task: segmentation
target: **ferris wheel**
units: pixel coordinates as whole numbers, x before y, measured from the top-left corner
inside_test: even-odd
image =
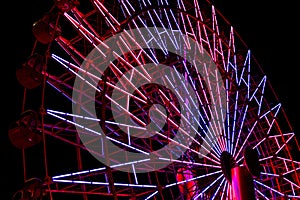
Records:
[[[15,193],[13,199],[110,199],[175,199],[238,199],[300,199],[300,161],[295,159],[300,149],[294,132],[263,70],[234,28],[211,2],[203,0],[185,1],[115,0],[111,1],[87,0],[79,2],[75,0],[56,0],[53,8],[33,24],[33,33],[36,39],[32,53],[16,73],[18,80],[24,88],[23,109],[19,118],[9,131],[9,136],[13,144],[23,152],[24,174],[24,187]]]

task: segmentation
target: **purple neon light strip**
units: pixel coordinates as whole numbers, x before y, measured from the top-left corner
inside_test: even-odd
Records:
[[[185,104],[186,109],[189,110],[193,117],[195,119],[199,126],[202,126],[199,123],[198,119],[196,119],[194,115],[185,103],[185,102],[181,95],[180,95],[178,90],[175,90],[175,91],[178,95],[179,98],[183,104],[184,106]],[[190,101],[191,101],[195,108],[198,112],[199,116],[201,116],[201,112],[200,114],[196,106],[194,101],[193,100],[192,98],[191,100],[191,95],[187,95],[187,99],[188,97]],[[173,88],[175,88],[175,87],[172,83],[170,79],[168,77],[164,77]],[[177,75],[180,80],[181,78],[178,73],[178,71],[174,70],[176,71],[176,75]],[[209,142],[208,144],[207,142],[199,133],[198,135],[202,137],[204,141],[210,146]],[[183,87],[184,87],[186,92],[188,93],[188,89],[186,88],[184,84],[183,83]],[[184,117],[183,117],[187,123],[190,123],[189,120]],[[205,146],[201,146],[207,151],[210,152]],[[218,161],[220,159],[217,157],[213,154],[212,154]],[[196,130],[195,131],[194,126],[191,125],[191,126],[194,130],[194,131],[198,132],[198,130]],[[214,154],[215,152],[217,156],[218,155],[213,148],[212,148],[214,152]],[[200,145],[199,142],[195,141],[197,143]],[[182,82],[184,81],[183,79]],[[187,134],[189,135],[188,132]]]
[[[213,120],[213,124],[210,125],[214,127],[214,129],[213,129],[216,134],[216,138],[219,138],[220,135],[222,135],[222,128],[221,128],[219,116],[214,114],[215,112],[216,114],[218,113],[218,109],[216,105],[217,105],[214,99],[215,98],[211,98],[211,105],[213,105],[213,108],[209,107],[208,108],[208,109],[211,114],[211,116],[215,116],[217,118]],[[208,90],[210,91],[214,91],[214,89],[212,87],[211,82],[209,77],[210,77],[209,73],[207,69],[207,67],[205,67],[205,71],[207,80]],[[206,95],[205,96],[206,102],[209,103],[209,102]],[[225,143],[226,145],[226,142]]]
[[[93,2],[96,7],[97,7],[99,11],[110,25],[114,30],[114,31],[118,31],[117,30],[114,26],[113,23],[115,23],[119,28],[120,24],[115,17],[113,17],[109,11],[107,9],[100,1],[96,0],[93,1]],[[108,19],[110,18],[113,22],[112,22]],[[108,16],[108,17],[106,16],[107,14]]]
[[[154,196],[159,192],[157,191],[156,191],[150,195],[149,196],[144,199],[147,200],[148,200]]]
[[[115,52],[113,52],[117,59],[121,60],[124,63],[129,67],[136,72],[145,79],[149,82],[150,82],[152,78],[150,74],[145,70],[147,69],[141,68],[143,71],[143,73],[139,72],[136,68],[132,66],[132,64],[127,61]],[[144,49],[141,49],[139,55],[137,56],[133,53],[130,46],[128,46],[128,41],[127,43],[123,37],[121,37],[119,38],[123,45],[124,45],[131,55],[135,60],[138,64],[138,66],[142,66],[143,65],[140,60],[139,57],[141,54],[142,53],[146,53]],[[132,40],[132,36],[130,36],[129,39]],[[123,51],[122,50],[123,54],[128,53]],[[148,54],[146,55],[149,57],[151,57]],[[126,33],[128,34],[127,31]]]
[[[109,96],[106,93],[105,96],[107,98],[114,103],[120,108],[123,110],[133,118],[137,120],[142,126],[146,126],[144,125],[146,124],[137,117],[130,112],[125,108],[119,104]],[[97,91],[101,92],[100,91],[100,90],[88,81],[86,80],[81,76],[73,70],[69,68],[68,69],[78,77],[83,80],[89,85]]]
[[[95,49],[97,49],[99,53],[101,53],[105,58],[106,56],[106,55],[98,46],[98,44],[96,44],[87,36],[93,36],[91,37],[96,38],[95,36],[84,27],[79,22],[74,19],[69,15],[65,12],[64,14],[66,18],[67,19],[72,23],[85,38],[87,40],[93,45]],[[98,39],[97,42],[99,42],[103,47],[103,44],[105,48],[108,48],[108,46],[102,42],[102,41]]]
[[[220,169],[222,167],[219,165],[213,165],[202,163],[200,163],[188,161],[177,160],[169,158],[164,158],[160,157],[157,159],[166,161],[170,162],[183,163],[189,165],[197,166],[208,167]]]
[[[72,117],[79,118],[87,120],[100,122],[101,120],[97,118],[95,118],[84,116],[72,114],[63,112],[50,109],[47,109],[47,112],[52,113],[58,114],[66,116],[70,116]],[[146,130],[146,128],[145,127],[129,125],[128,124],[118,123],[113,121],[109,121],[105,120],[105,123],[110,124],[121,126],[137,129],[142,130]]]
[[[221,188],[221,186],[222,188],[225,181],[225,179],[224,176],[220,184],[217,188],[213,195],[212,196],[211,200],[214,200],[216,196]]]
[[[186,122],[186,123],[190,124],[190,128],[191,126],[195,132],[198,132],[197,128],[196,130],[195,128],[186,117],[182,116],[182,120],[183,118]],[[196,143],[200,146],[201,146],[201,144],[187,133],[186,131],[183,131],[187,136],[188,137],[190,138]],[[171,101],[161,92],[162,96],[167,99],[169,103],[175,107]],[[186,104],[185,105],[183,98],[182,100],[181,96],[179,97],[180,99],[188,110],[190,111],[190,110]],[[170,122],[174,124],[175,125],[177,124],[171,120],[165,116],[164,116],[167,120],[168,121],[172,121]],[[197,120],[192,112],[189,112],[193,114],[192,115],[195,121],[199,123],[198,120]],[[203,148],[209,153],[211,152],[204,146],[201,147]],[[219,159],[219,158],[215,156],[214,156],[218,161]],[[207,141],[203,139],[208,145],[210,144],[208,143],[207,142]],[[178,90],[176,90],[175,91],[178,95]],[[181,127],[178,127],[178,128],[182,130]],[[186,95],[189,97],[190,97],[190,95]],[[177,109],[178,113],[180,113],[179,110],[178,111]],[[159,110],[156,111],[160,112]],[[165,78],[167,78],[166,76]]]
[[[54,176],[51,178],[55,179],[58,179],[68,177],[79,175],[90,173],[92,173],[106,170],[108,168],[104,167],[100,167],[102,168],[97,168],[89,170],[82,171],[71,173],[60,175]],[[149,161],[151,159],[144,159],[136,161],[135,161],[119,164],[113,165],[110,167],[115,168],[120,167],[128,165],[132,165],[145,162]]]
[[[254,182],[272,191],[282,196],[286,196],[285,195],[277,190],[274,189],[256,180],[254,180]]]
[[[196,111],[197,109],[199,116],[201,116],[201,114],[198,109],[195,102],[194,101],[189,94],[189,92],[184,83],[184,80],[181,81],[183,88],[184,86],[184,90],[187,94],[186,97],[193,103],[190,105],[193,105]],[[178,96],[185,107],[192,115],[193,119],[199,124],[197,125],[201,127],[200,123],[188,106],[186,105],[184,99],[183,100],[182,95],[180,95],[178,90],[175,90],[175,91],[178,95]],[[172,85],[173,89],[174,88],[176,87],[171,83],[170,79],[166,76],[165,77],[166,79],[170,85]],[[190,123],[190,121],[183,116],[182,116],[184,120],[188,123]],[[179,79],[181,79],[177,70],[175,70],[176,74]],[[191,126],[194,130],[194,131],[198,133],[198,129],[197,131],[194,126],[191,125]],[[204,149],[208,151],[208,153],[211,152],[207,150],[205,146],[202,146]],[[210,144],[203,138],[203,139],[210,147]],[[195,141],[200,147],[201,145],[198,141]],[[214,152],[217,156],[218,155],[213,148],[211,148]],[[213,155],[218,161],[219,159],[219,158]],[[198,135],[200,135],[202,139],[202,137],[199,133]]]
[[[243,148],[247,142],[250,136],[253,132],[253,131],[256,126],[258,122],[257,119],[254,123],[247,136],[243,143],[239,149],[237,153],[234,157],[234,158],[236,161],[238,157],[241,152],[242,152]]]
[[[220,176],[211,183],[204,189],[202,190],[200,194],[198,194],[195,198],[194,196],[194,200],[196,200],[202,195],[215,184],[216,184],[216,183],[220,178],[224,178],[224,176],[222,173]]]
[[[87,184],[96,185],[109,185],[109,183],[107,182],[88,181],[84,181],[70,180],[58,180],[54,179],[53,181],[55,182],[68,183]],[[155,185],[144,185],[146,184],[141,185],[137,184],[123,183],[114,183],[114,186],[132,187],[136,187],[151,188],[157,188],[157,186]]]
[[[255,187],[255,191],[264,198],[268,200],[270,199],[268,198],[260,191],[256,188]]]
[[[222,151],[222,145],[221,141],[215,139],[216,137],[211,131],[205,121],[202,115],[199,111],[200,110],[196,109],[197,110],[202,122],[203,122],[206,129],[209,133],[210,134],[207,134],[209,140],[212,145],[213,143],[213,150],[218,152],[217,154],[215,151],[216,155],[220,155]],[[197,92],[196,94],[197,98],[201,105],[203,104],[203,103]],[[198,125],[203,132],[205,132],[204,129],[198,120],[196,120],[198,124]],[[198,134],[203,140],[204,141],[210,146],[211,146],[202,136],[201,134]],[[199,78],[200,81],[199,73],[197,67],[195,67],[197,74]],[[208,115],[205,109],[204,112],[204,113],[208,119]],[[196,91],[196,87],[193,83],[192,85],[194,90]],[[194,107],[196,108],[195,102],[193,100],[192,102]],[[190,82],[194,82],[191,80],[191,76],[189,76],[190,78]],[[195,64],[195,59],[194,61],[194,66]],[[187,68],[186,69],[188,72]],[[221,104],[221,99],[220,102]],[[186,65],[185,66],[186,68]],[[205,95],[206,97],[206,94]]]
[[[215,172],[202,175],[195,177],[185,180],[177,182],[175,182],[171,184],[165,185],[164,188],[167,188],[182,184],[192,181],[208,177],[213,175],[218,174],[222,172],[222,170],[218,170],[220,171],[215,171]],[[222,174],[218,179],[223,176]]]
[[[48,114],[60,119],[74,125],[79,127],[90,132],[97,134],[97,135],[101,135],[102,134],[86,127],[76,123],[72,121],[62,117],[54,114],[55,113],[48,112]],[[117,143],[129,148],[132,148],[130,149],[135,150],[142,153],[146,155],[148,155],[150,154],[146,152],[134,147],[119,141],[107,136],[106,137],[106,138]]]

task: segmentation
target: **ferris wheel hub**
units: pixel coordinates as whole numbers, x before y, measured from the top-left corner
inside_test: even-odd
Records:
[[[224,175],[226,179],[230,184],[231,182],[231,169],[235,166],[235,162],[232,156],[229,152],[225,151],[224,150],[221,154],[221,168]]]
[[[244,150],[243,154],[244,158],[244,164],[250,173],[253,177],[258,177],[260,175],[261,167],[259,163],[259,157],[258,152],[249,147],[246,147]]]

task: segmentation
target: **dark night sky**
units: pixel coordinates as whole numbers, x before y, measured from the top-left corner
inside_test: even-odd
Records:
[[[300,134],[300,124],[299,118],[300,114],[299,95],[299,59],[299,38],[297,34],[299,16],[296,11],[297,6],[287,2],[277,1],[264,1],[254,0],[250,1],[230,0],[222,1],[216,0],[215,5],[232,24],[247,44],[261,65],[279,98],[282,103],[287,115],[295,130],[296,134]],[[31,34],[31,29],[32,23],[40,17],[45,12],[49,10],[52,4],[51,0],[30,0],[26,1],[11,1],[6,3],[11,4],[16,4],[8,6],[9,14],[2,14],[1,26],[2,38],[3,50],[5,54],[1,56],[3,61],[2,70],[2,100],[4,100],[2,115],[1,137],[0,141],[2,173],[0,182],[1,186],[0,195],[0,200],[9,200],[15,190],[20,189],[22,182],[22,172],[21,151],[12,146],[7,136],[7,132],[8,124],[12,122],[18,115],[20,110],[20,98],[22,95],[22,90],[17,82],[15,78],[15,70],[30,54],[34,40]]]

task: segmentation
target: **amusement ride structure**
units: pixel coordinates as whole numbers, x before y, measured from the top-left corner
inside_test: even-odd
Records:
[[[17,80],[24,88],[22,110],[18,119],[13,123],[8,133],[12,144],[21,151],[23,156],[24,186],[12,196],[14,200],[63,199],[82,200],[105,199],[119,200],[152,199],[158,200],[223,199],[247,200],[252,199],[300,199],[300,173],[299,146],[294,132],[273,89],[261,67],[237,32],[212,3],[207,0],[114,0],[110,1],[94,0],[55,0],[52,8],[33,24],[32,31],[35,40],[31,55],[16,71]]]

